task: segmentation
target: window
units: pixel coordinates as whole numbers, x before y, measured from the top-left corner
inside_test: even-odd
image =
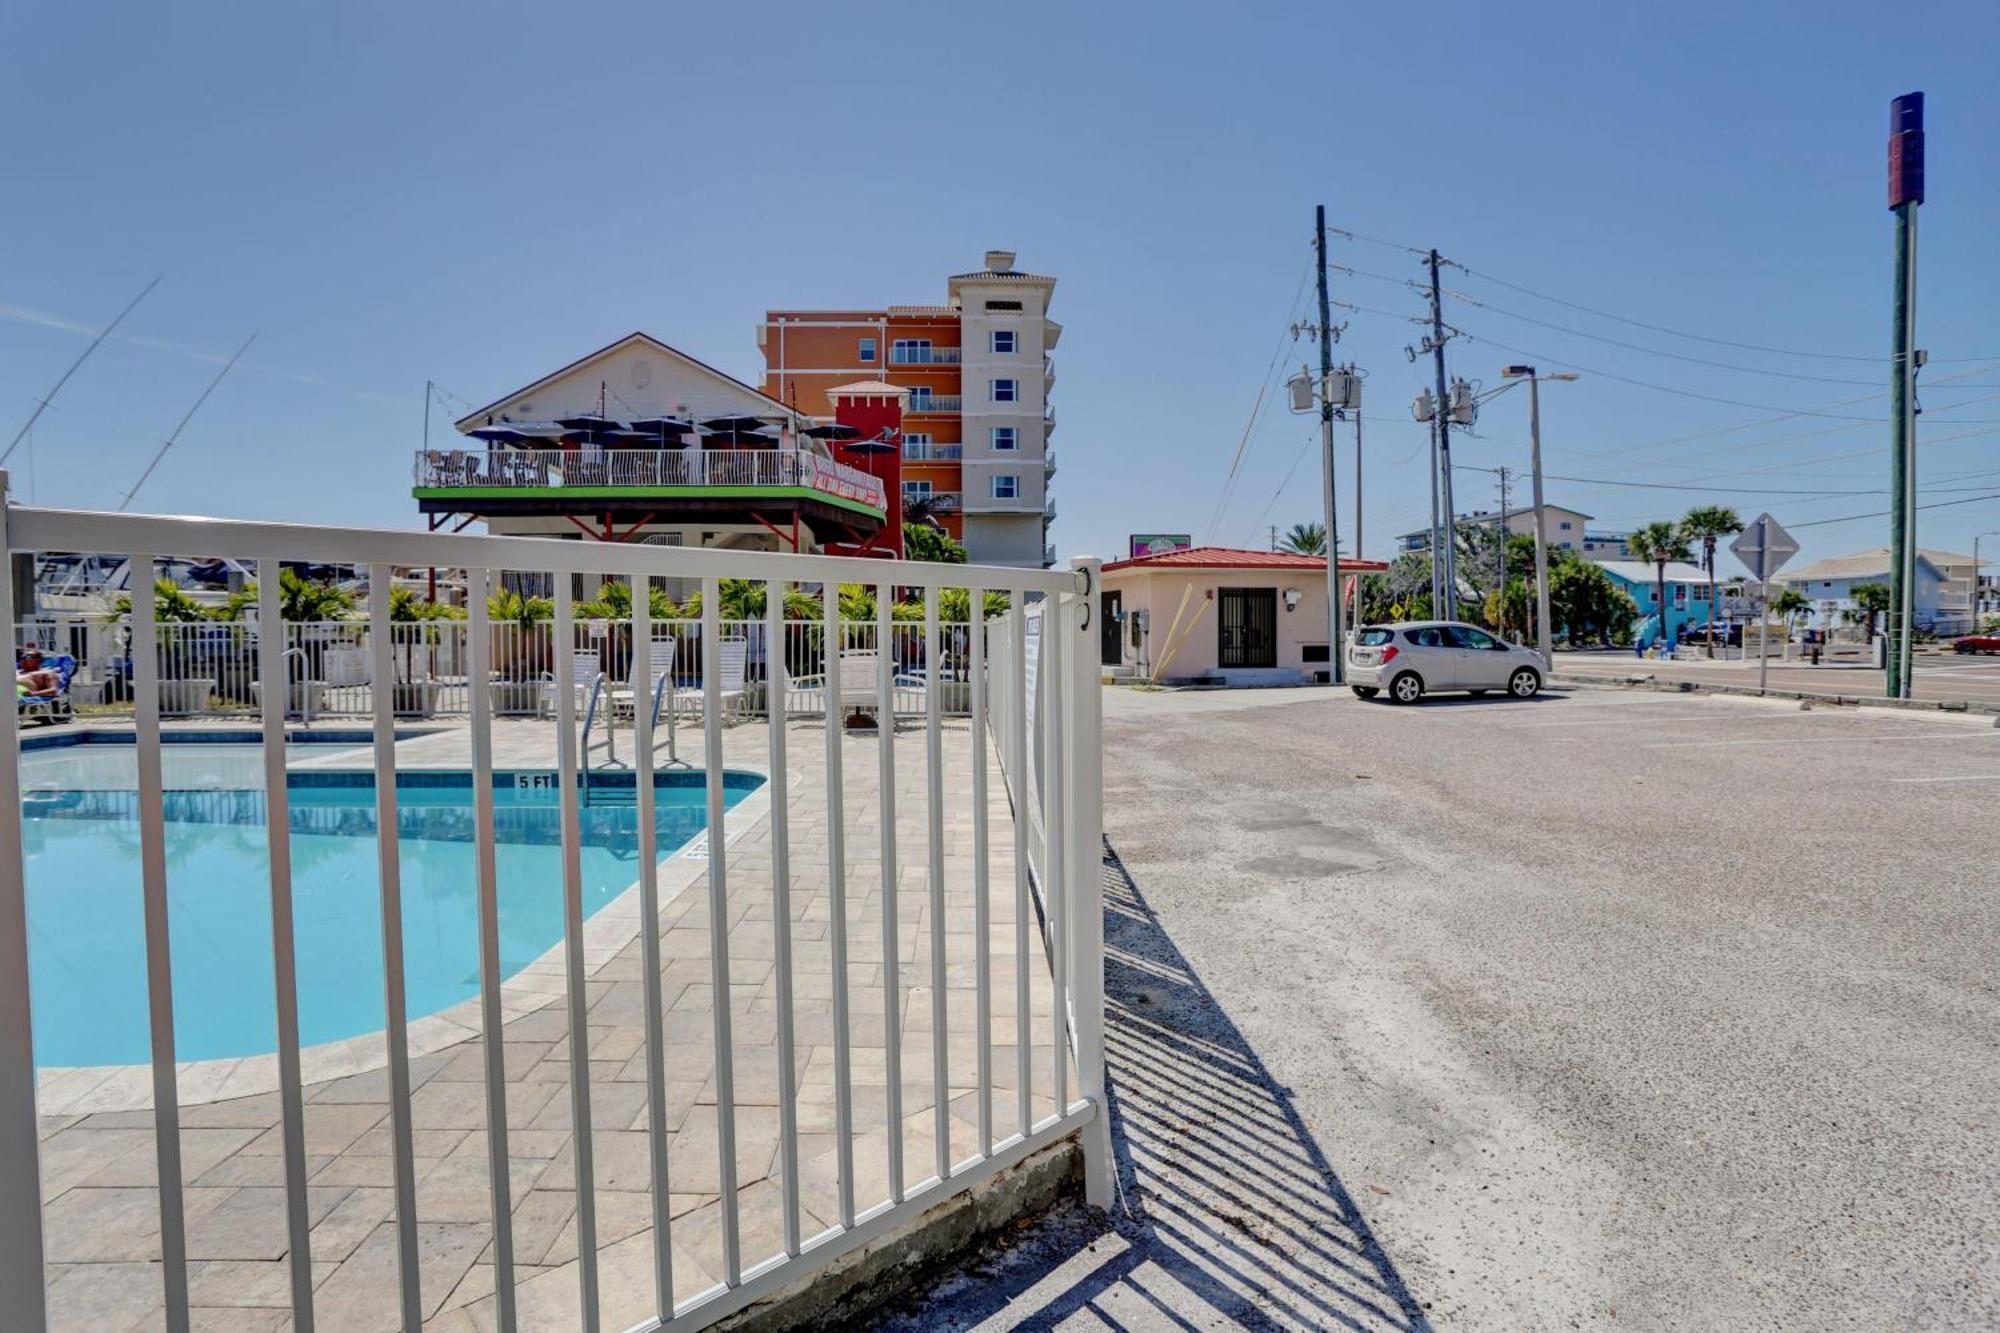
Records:
[[[1483,631],[1469,627],[1453,626],[1447,628],[1445,632],[1455,647],[1474,650],[1489,651],[1500,649],[1503,645],[1491,635]]]
[[[1024,305],[1018,300],[986,300],[983,307],[988,311],[1012,311],[1017,312],[1022,311]]]
[[[1391,630],[1383,627],[1368,627],[1355,634],[1355,641],[1359,646],[1376,647],[1388,644],[1393,636]]]
[[[1689,588],[1684,584],[1676,584],[1674,588],[1674,601],[1676,606],[1685,607],[1688,601]]]
[[[902,484],[904,498],[927,498],[932,494],[933,488],[932,482],[928,480],[905,480]]]
[[[991,479],[992,497],[996,499],[1019,499],[1019,477],[1014,474],[998,474]]]
[[[932,442],[932,437],[930,433],[908,432],[904,434],[904,443],[913,448],[927,448]]]
[[[859,342],[859,360],[864,363],[872,363],[876,361],[878,345],[876,338],[861,338]]]
[[[991,402],[1018,402],[1018,382],[1011,378],[996,378],[991,383]]]
[[[915,386],[910,389],[910,396],[908,410],[912,412],[923,412],[931,410],[932,389],[928,386]]]
[[[1561,530],[1567,531],[1572,530],[1573,526],[1571,521],[1565,520],[1560,522],[1559,526]]]
[[[1018,435],[1016,427],[1006,426],[998,426],[990,428],[990,447],[995,451],[1015,451],[1018,447]]]
[[[1009,329],[994,329],[990,335],[990,350],[995,354],[1014,354],[1018,351],[1016,331]]]
[[[1444,646],[1442,632],[1438,627],[1431,626],[1409,629],[1404,631],[1405,640],[1413,646],[1435,648]]]
[[[892,345],[892,363],[901,364],[929,364],[932,359],[933,343],[928,339],[896,339]]]

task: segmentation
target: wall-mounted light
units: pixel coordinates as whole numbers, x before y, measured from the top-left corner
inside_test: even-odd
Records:
[[[1290,613],[1296,611],[1302,599],[1302,591],[1295,587],[1288,587],[1283,590],[1282,595],[1286,611]]]

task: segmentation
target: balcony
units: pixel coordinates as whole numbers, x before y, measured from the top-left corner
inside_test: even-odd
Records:
[[[1056,427],[1057,419],[1051,407],[1045,410],[1043,419],[1044,423],[1044,439],[1052,435]]]
[[[962,362],[962,348],[955,347],[905,348],[892,348],[889,359],[891,365],[956,365]]]
[[[959,413],[962,409],[962,395],[912,394],[907,410],[910,414],[936,413]]]
[[[963,507],[962,491],[915,491],[905,490],[903,498],[906,511],[920,507],[934,513],[958,513]]]
[[[927,444],[905,443],[902,455],[905,462],[935,462],[958,461],[962,459],[963,446],[959,443],[931,443]]]
[[[1052,453],[1045,456],[1043,463],[1045,481],[1053,478],[1057,471],[1057,459]]]
[[[454,450],[417,451],[414,463],[414,487],[420,498],[449,498],[452,494],[491,499],[567,493],[602,500],[607,492],[665,493],[713,488],[768,490],[804,489],[838,500],[856,502],[880,512],[887,509],[882,481],[860,470],[803,450]]]

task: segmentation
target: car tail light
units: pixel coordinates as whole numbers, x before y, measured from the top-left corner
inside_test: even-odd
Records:
[[[1383,649],[1380,661],[1383,666],[1395,659],[1399,650],[1392,644]]]

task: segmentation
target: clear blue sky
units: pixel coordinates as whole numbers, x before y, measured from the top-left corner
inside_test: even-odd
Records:
[[[754,325],[765,307],[931,301],[988,246],[1018,249],[1023,267],[1059,275],[1059,548],[1115,555],[1130,530],[1183,530],[1240,545],[1317,511],[1317,477],[1308,423],[1274,402],[1254,434],[1218,527],[1216,503],[1308,260],[1312,205],[1324,201],[1336,227],[1444,251],[1473,270],[1446,281],[1490,306],[1448,302],[1455,372],[1491,383],[1516,352],[1752,405],[1877,415],[1885,364],[1750,353],[1595,318],[1483,280],[1492,277],[1662,326],[1805,352],[1887,357],[1892,239],[1883,183],[1888,98],[1915,87],[1929,94],[1930,202],[1922,214],[1921,342],[1933,352],[1922,470],[1929,502],[2000,492],[2000,335],[1993,240],[2000,217],[2000,11],[1988,0],[1890,5],[1844,0],[1630,7],[1593,1],[1511,5],[518,6],[406,4],[23,7],[6,20],[10,72],[0,97],[8,205],[0,221],[0,441],[9,436],[87,337],[157,273],[162,286],[68,387],[12,466],[18,489],[49,505],[113,506],[223,356],[254,329],[262,335],[140,497],[141,508],[410,527],[409,460],[421,433],[425,379],[481,402],[637,327],[754,379]],[[1778,413],[1691,399],[1591,375],[1543,395],[1549,471],[1577,477],[1709,485],[1703,492],[1551,481],[1550,495],[1622,528],[1711,498],[1798,524],[1884,508],[1883,494],[1822,498],[1740,491],[1885,488],[1887,426],[1817,417],[1710,435]],[[1338,350],[1370,371],[1366,550],[1424,521],[1428,503],[1405,322],[1359,312]],[[1524,394],[1495,401],[1458,455],[1466,466],[1525,465]],[[1924,512],[1923,544],[1959,548],[2000,521],[2000,499]],[[1800,528],[1810,557],[1883,542],[1885,519]],[[1335,275],[1335,299],[1419,314],[1419,296],[1384,280]],[[1419,273],[1402,250],[1336,240],[1335,261],[1396,278]],[[1862,384],[1824,383],[1674,361],[1658,352]],[[1491,504],[1493,477],[1460,475],[1461,509]]]

